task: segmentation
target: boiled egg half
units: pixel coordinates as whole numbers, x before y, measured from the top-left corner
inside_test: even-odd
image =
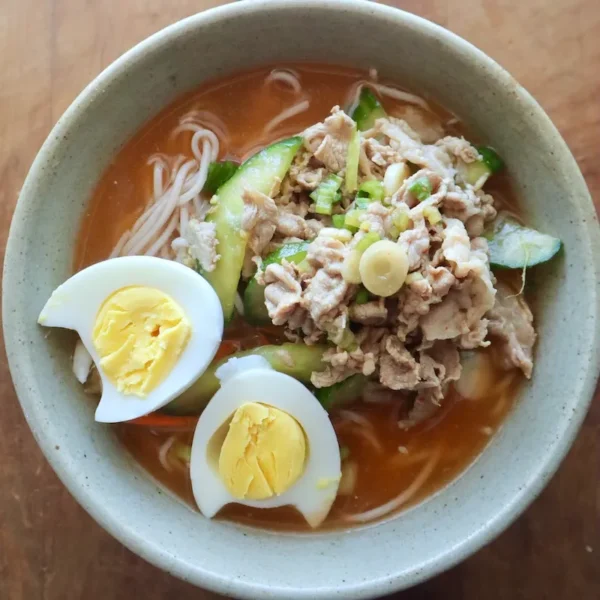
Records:
[[[194,496],[199,510],[210,519],[226,504],[236,503],[259,508],[270,508],[287,505],[295,507],[312,527],[318,527],[327,515],[336,496],[341,476],[340,455],[338,442],[328,415],[313,394],[296,379],[273,370],[263,357],[250,356],[242,358],[232,358],[215,372],[222,384],[201,415],[194,436],[191,455],[190,472]]]
[[[102,382],[102,396],[95,414],[96,421],[103,422],[127,421],[147,414],[164,406],[185,390],[201,375],[212,360],[221,342],[223,330],[223,314],[218,297],[208,282],[193,270],[176,262],[153,257],[133,256],[110,259],[93,265],[77,273],[56,289],[40,313],[38,320],[40,325],[76,330],[95,364]]]

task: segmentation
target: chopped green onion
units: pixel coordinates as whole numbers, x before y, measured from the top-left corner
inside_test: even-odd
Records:
[[[442,216],[439,210],[435,207],[431,206],[424,207],[423,213],[424,217],[428,220],[431,225],[436,225],[442,220]]]
[[[398,232],[401,233],[408,229],[410,223],[410,219],[408,207],[398,207],[393,211],[392,216],[392,221],[393,225],[397,228]]]
[[[371,89],[364,87],[361,90],[358,103],[352,114],[352,118],[357,124],[359,130],[364,131],[373,127],[377,119],[387,117],[386,113],[379,101]]]
[[[353,209],[348,211],[345,215],[345,223],[346,227],[351,227],[357,230],[360,226],[360,218],[365,214],[365,210]]]
[[[345,215],[343,214],[336,214],[332,215],[332,223],[335,228],[341,229],[345,228]]]
[[[492,173],[496,173],[502,170],[505,166],[503,159],[492,148],[485,146],[476,146],[477,150],[482,157],[482,161],[487,165]]]
[[[358,242],[355,247],[359,252],[363,252],[373,244],[381,239],[380,235],[375,232],[369,232],[364,235]]]
[[[384,187],[382,181],[373,180],[369,180],[362,183],[359,187],[357,195],[360,199],[368,198],[372,201],[382,201],[384,197]]]
[[[360,305],[367,303],[370,299],[370,295],[368,291],[363,287],[361,286],[355,298],[355,304]]]
[[[366,197],[359,197],[357,196],[354,202],[354,206],[357,208],[362,210],[366,210],[372,201],[370,198]]]
[[[305,258],[299,262],[296,266],[297,271],[301,274],[310,272],[312,270],[312,266],[306,258]]]
[[[408,189],[419,202],[423,201],[428,198],[431,194],[432,190],[432,186],[430,180],[426,177],[421,177],[414,181]]]
[[[315,212],[318,214],[327,215],[331,215],[332,212],[333,198],[323,195],[318,198],[318,199],[315,205]]]
[[[360,135],[358,129],[355,128],[348,146],[345,175],[345,192],[352,193],[357,189],[358,183],[358,173],[360,149]]]
[[[342,196],[339,192],[339,188],[342,182],[342,178],[334,174],[331,174],[323,180],[317,188],[310,194],[310,198],[315,201],[315,210],[317,214],[330,215],[332,212],[332,205],[340,201]]]
[[[210,163],[205,184],[202,190],[211,194],[215,194],[218,189],[232,177],[240,165],[232,161],[223,161],[221,162],[214,162]]]
[[[319,196],[323,194],[329,195],[333,197],[340,187],[342,182],[342,178],[334,174],[330,174],[324,179],[322,181],[319,185],[310,195],[311,199],[312,199],[316,202]]]

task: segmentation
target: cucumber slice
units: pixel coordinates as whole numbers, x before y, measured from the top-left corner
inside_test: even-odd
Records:
[[[490,257],[490,265],[507,268],[521,268],[530,267],[548,261],[560,250],[562,243],[560,239],[551,236],[523,226],[510,217],[499,217],[494,223],[492,229],[484,234],[488,241]]]
[[[257,282],[253,277],[248,284],[244,293],[244,319],[250,323],[258,325],[261,324],[270,323],[267,309],[265,305],[264,287]],[[263,261],[263,269],[270,264],[280,264],[283,259],[298,265],[306,256],[309,242],[295,242],[286,244],[267,256]]]
[[[464,182],[474,186],[481,180],[480,188],[484,184],[492,173],[492,172],[486,163],[482,161],[477,161],[470,163],[466,163],[459,161],[457,165],[457,168]]]
[[[207,220],[216,224],[216,233],[219,244],[217,248],[220,258],[214,271],[201,273],[212,285],[220,299],[226,322],[230,319],[234,310],[234,303],[244,259],[247,237],[241,228],[244,205],[241,195],[245,189],[250,189],[266,194],[270,193],[276,178],[283,179],[302,143],[302,138],[297,136],[276,143],[262,150],[243,163],[231,178],[219,188],[214,210],[208,215]]]
[[[353,375],[346,379],[329,387],[317,389],[315,395],[324,408],[328,411],[333,409],[342,407],[361,397],[367,382],[368,378],[361,374]]]
[[[205,184],[204,185],[203,191],[211,194],[215,194],[219,188],[233,176],[239,167],[239,164],[232,161],[222,161],[220,162],[214,162],[210,163]]]
[[[479,182],[479,188],[482,187],[490,176],[504,169],[505,165],[503,160],[492,148],[485,146],[475,146],[482,158],[471,163],[465,163],[459,159],[457,169],[464,182],[474,186]]]
[[[358,104],[352,113],[352,118],[357,124],[359,130],[364,131],[373,127],[377,118],[385,118],[387,115],[379,101],[370,88],[363,87],[360,92]]]
[[[304,383],[309,384],[312,372],[324,370],[322,356],[327,347],[320,345],[307,346],[303,344],[286,343],[281,345],[268,345],[232,354],[210,365],[200,378],[187,390],[177,398],[163,408],[161,412],[173,415],[196,415],[201,413],[212,397],[220,387],[220,383],[215,374],[216,370],[229,359],[234,357],[238,358],[253,355],[264,357],[276,371],[287,374]]]
[[[490,147],[486,146],[476,146],[477,150],[482,157],[482,161],[489,169],[492,174],[496,173],[502,170],[506,166],[503,160],[495,150]]]

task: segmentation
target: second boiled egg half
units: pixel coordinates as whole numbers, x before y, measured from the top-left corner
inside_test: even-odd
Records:
[[[222,385],[200,416],[193,440],[190,469],[194,497],[201,512],[210,519],[227,504],[236,503],[259,508],[270,508],[288,505],[294,506],[312,527],[317,527],[326,517],[336,496],[341,475],[339,446],[329,416],[312,393],[301,383],[289,376],[275,371],[264,358],[257,356],[231,359],[216,371]]]

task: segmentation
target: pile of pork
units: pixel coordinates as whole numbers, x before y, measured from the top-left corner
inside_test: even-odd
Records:
[[[486,240],[481,233],[497,215],[493,197],[479,187],[456,182],[457,163],[477,161],[478,151],[464,138],[447,136],[438,122],[425,119],[418,109],[407,109],[401,118],[379,118],[372,129],[361,133],[359,181],[383,180],[387,169],[394,164],[410,164],[413,174],[384,202],[372,202],[361,219],[384,239],[390,238],[392,210],[404,204],[411,224],[396,240],[405,249],[409,260],[409,278],[396,295],[359,304],[355,303],[358,286],[347,283],[342,275],[342,265],[349,252],[365,234],[361,230],[355,234],[332,227],[331,217],[314,214],[309,195],[328,174],[344,175],[349,144],[354,127],[352,120],[336,106],[328,118],[303,132],[304,143],[285,179],[274,187],[269,196],[247,190],[243,198],[245,205],[243,225],[249,235],[244,277],[256,276],[265,286],[266,309],[274,325],[284,326],[289,338],[311,344],[327,340],[333,346],[325,353],[326,371],[313,374],[312,384],[325,388],[361,372],[392,391],[417,392],[407,423],[418,422],[439,406],[449,383],[459,378],[461,371],[460,352],[495,344],[505,368],[519,367],[528,378],[532,371],[532,349],[535,339],[531,313],[523,298],[504,286],[498,286],[490,267]],[[286,242],[312,239],[302,269],[288,261],[261,268],[262,258]],[[433,193],[421,203],[409,191],[415,180],[427,177]],[[214,265],[216,248],[204,234],[204,245],[197,257],[208,270]],[[433,226],[426,217],[428,208],[437,207],[442,218]],[[351,348],[338,345],[349,328],[355,336]],[[343,197],[342,205],[347,207],[354,198]]]

